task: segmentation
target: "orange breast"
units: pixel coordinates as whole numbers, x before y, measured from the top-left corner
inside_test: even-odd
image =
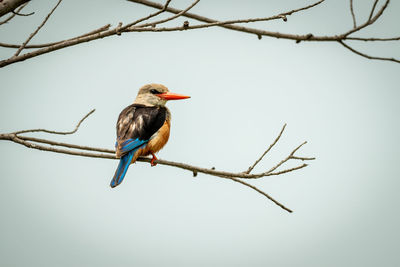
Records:
[[[132,163],[136,161],[136,159],[140,156],[146,156],[152,153],[155,153],[162,149],[167,142],[169,138],[170,132],[170,122],[169,118],[167,118],[164,123],[162,127],[155,133],[145,147],[138,150],[134,155],[133,160],[132,158]]]
[[[150,140],[147,145],[146,148],[148,150],[146,155],[150,154],[151,153],[155,153],[162,149],[164,146],[168,141],[170,133],[170,120],[166,119],[163,125]]]

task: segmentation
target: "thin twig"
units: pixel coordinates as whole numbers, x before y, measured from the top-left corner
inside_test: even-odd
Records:
[[[27,39],[20,47],[16,52],[14,55],[14,57],[17,57],[24,48],[29,42],[39,31],[42,28],[49,18],[53,13],[62,1],[63,0],[59,0],[53,9],[48,14],[43,21],[34,32],[30,34],[30,35]]]
[[[64,131],[66,132],[59,131],[55,131],[43,129],[33,129],[18,131],[13,133],[13,134],[18,135],[23,133],[36,132],[43,132],[53,134],[63,135],[67,135],[75,133],[78,129],[83,121],[87,118],[93,113],[95,112],[95,109],[93,109],[82,118],[78,123],[75,128],[71,131]]]
[[[18,11],[13,11],[11,12],[15,15],[22,16],[30,16],[34,14],[36,13],[34,12],[33,12],[26,14],[18,13]]]
[[[303,161],[309,160],[313,160],[316,158],[312,157],[305,157],[291,156],[291,159],[295,159]]]
[[[10,134],[10,136],[0,135],[0,139],[13,141],[13,142],[21,144],[29,148],[38,149],[38,150],[47,151],[65,154],[73,155],[77,155],[87,157],[98,158],[115,159],[115,155],[110,154],[90,153],[82,151],[76,151],[64,149],[56,148],[49,146],[44,146],[36,144],[31,143],[24,140],[18,136],[14,134]]]
[[[17,15],[14,13],[12,13],[8,18],[0,22],[0,25],[7,23],[9,21]],[[17,13],[21,11],[29,2],[27,2],[21,5],[21,6],[17,8],[15,12]]]
[[[107,30],[111,27],[111,24],[107,24],[99,28],[86,33],[72,38],[57,42],[58,43],[64,42],[65,41],[77,39],[79,38],[93,35]],[[49,46],[48,44],[47,46]]]
[[[368,59],[377,60],[388,61],[392,61],[398,63],[400,63],[400,61],[399,59],[383,57],[379,57],[371,56],[367,54],[361,52],[353,48],[342,41],[338,41],[339,43],[352,52],[356,54],[366,58]]]
[[[135,25],[139,23],[147,20],[153,17],[157,16],[165,11],[168,7],[168,6],[171,1],[172,0],[167,0],[165,4],[163,5],[162,9],[157,12],[151,14],[145,17],[139,19],[120,28],[120,31],[124,31],[130,27]]]
[[[373,5],[369,16],[368,21],[370,21],[372,17],[375,10],[376,6],[379,1],[380,0],[375,0]]]
[[[28,49],[41,48],[52,46],[58,44],[69,41],[78,39],[84,37],[90,36],[107,30],[109,29],[111,25],[109,24],[108,24],[96,29],[89,32],[72,38],[56,42],[42,44],[30,45],[26,45],[24,49]],[[21,46],[19,45],[3,43],[0,42],[0,46],[2,47],[11,48],[18,48]]]
[[[254,164],[248,168],[248,169],[245,173],[249,174],[254,168],[263,158],[272,148],[279,140],[282,135],[283,131],[284,132],[286,125],[286,123],[285,123],[276,139],[274,141],[268,148],[260,157],[260,158],[256,160]]]
[[[354,37],[349,37],[345,38],[346,40],[363,41],[396,41],[400,40],[400,36],[396,37],[386,38],[370,38]]]
[[[280,175],[283,174],[297,170],[301,169],[308,166],[308,164],[304,164],[291,168],[276,172],[270,172],[268,176]],[[314,157],[313,159],[315,159]]]
[[[289,160],[292,159],[296,151],[299,150],[302,146],[306,144],[307,142],[305,141],[293,150],[286,158],[282,160],[277,164],[271,168],[271,169],[266,172],[265,173],[265,174],[269,174],[272,173],[283,164]],[[316,158],[310,158],[310,160],[314,160]]]
[[[118,33],[116,29],[113,29],[101,32],[92,35],[86,36],[79,38],[74,38],[46,47],[36,50],[32,52],[26,53],[16,57],[12,57],[8,59],[0,61],[0,68],[14,63],[23,61],[27,59],[51,52],[56,51],[60,49],[76,45],[81,43],[88,42],[99,39],[115,35]]]
[[[66,143],[53,141],[51,140],[44,139],[32,137],[17,135],[19,139],[26,141],[31,141],[37,143],[50,144],[48,145],[55,146],[66,147],[75,149],[98,152],[115,154],[115,150],[95,147],[84,146]]]
[[[370,19],[369,19],[365,22],[342,35],[345,37],[340,40],[342,40],[344,39],[351,34],[355,32],[357,32],[367,27],[375,22],[383,13],[387,7],[390,1],[391,0],[386,0],[386,1],[379,11],[378,10],[377,14]]]
[[[278,201],[273,198],[268,194],[254,186],[239,179],[228,177],[222,177],[225,178],[230,179],[234,181],[242,184],[254,190],[263,195],[280,207],[285,210],[291,213],[293,212],[293,211],[282,204]]]
[[[170,21],[183,15],[188,11],[194,7],[200,0],[197,0],[194,2],[189,6],[185,9],[181,11],[175,15],[168,18],[157,21],[150,23],[139,25],[137,26],[144,27],[151,26],[164,23]],[[166,9],[167,8],[164,8],[164,12]]]
[[[353,8],[353,0],[350,0],[350,9],[353,21],[353,28],[356,28],[357,27],[356,20]]]

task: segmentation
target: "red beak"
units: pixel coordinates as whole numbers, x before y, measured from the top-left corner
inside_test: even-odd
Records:
[[[182,95],[174,93],[168,92],[160,94],[156,95],[163,99],[168,100],[177,100],[190,98],[190,96]]]

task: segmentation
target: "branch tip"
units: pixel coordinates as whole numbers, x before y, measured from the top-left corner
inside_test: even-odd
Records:
[[[18,11],[13,11],[11,12],[15,15],[22,16],[30,16],[34,14],[36,13],[34,12],[33,12],[26,14],[19,13]]]

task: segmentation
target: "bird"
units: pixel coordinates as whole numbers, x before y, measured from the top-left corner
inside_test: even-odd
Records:
[[[154,162],[157,158],[155,153],[162,149],[169,139],[171,114],[169,110],[165,105],[170,100],[177,100],[190,98],[190,96],[183,95],[170,92],[168,88],[162,84],[152,83],[142,86],[139,90],[133,103],[122,110],[117,120],[116,129],[117,139],[115,144],[116,150],[115,156],[120,159],[118,166],[112,179],[110,185],[113,188],[119,185],[123,180],[126,174],[130,164],[135,162],[141,156],[146,156],[151,154],[152,158],[150,162],[151,166],[158,164]]]

